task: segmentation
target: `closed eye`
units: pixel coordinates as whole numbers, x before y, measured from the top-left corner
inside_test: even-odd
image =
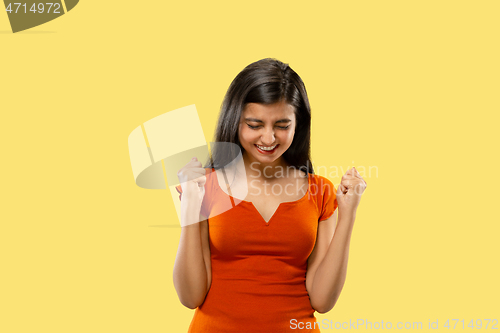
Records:
[[[253,126],[247,123],[247,126],[252,129],[257,129],[263,126],[260,125],[256,126]],[[291,126],[289,125],[285,126],[276,126],[277,128],[285,130],[289,128]]]

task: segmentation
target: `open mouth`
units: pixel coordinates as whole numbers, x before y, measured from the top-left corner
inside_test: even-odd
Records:
[[[263,146],[255,144],[255,146],[260,153],[265,154],[270,154],[274,153],[279,145],[280,144],[277,144],[273,146]]]

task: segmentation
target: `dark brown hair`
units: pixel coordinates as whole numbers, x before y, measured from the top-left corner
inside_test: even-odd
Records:
[[[306,173],[314,173],[310,157],[310,137],[311,115],[310,107],[304,83],[297,73],[287,64],[272,58],[267,58],[255,62],[244,68],[235,78],[230,85],[223,101],[215,134],[215,142],[228,142],[237,144],[243,153],[244,150],[239,141],[238,129],[241,115],[247,103],[273,104],[283,100],[295,108],[296,124],[294,137],[291,145],[285,152],[283,156],[287,164],[298,168]],[[218,149],[216,144],[212,150],[212,160],[205,166],[217,169],[225,166],[236,157],[238,153],[236,146],[228,145],[223,149]],[[227,146],[234,146],[233,150]]]

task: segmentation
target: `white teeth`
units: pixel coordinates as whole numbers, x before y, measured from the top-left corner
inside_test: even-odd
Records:
[[[271,147],[265,147],[258,145],[257,146],[258,148],[265,151],[270,151],[274,149],[274,147],[275,149],[277,145],[275,145]]]

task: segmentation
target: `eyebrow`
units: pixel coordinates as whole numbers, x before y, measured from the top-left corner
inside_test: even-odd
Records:
[[[253,118],[245,118],[246,121],[256,122],[259,123],[263,123],[263,121],[259,119]],[[283,119],[278,120],[274,123],[287,123],[291,122],[291,120],[287,118],[285,118]]]

